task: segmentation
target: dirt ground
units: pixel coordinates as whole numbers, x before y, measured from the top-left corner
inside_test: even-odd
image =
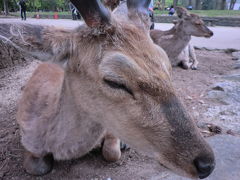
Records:
[[[20,143],[19,127],[16,122],[16,108],[17,101],[21,94],[22,88],[31,75],[32,71],[36,68],[39,62],[24,62],[26,63],[13,67],[0,70],[0,179],[21,179],[25,180],[32,179],[71,179],[94,180],[122,180],[156,179],[152,177],[158,177],[157,179],[162,179],[170,173],[153,160],[144,156],[132,149],[128,150],[124,152],[120,161],[115,163],[108,163],[103,160],[99,149],[93,151],[84,157],[78,159],[66,161],[56,162],[53,171],[48,175],[41,177],[33,177],[25,173],[22,166],[23,158],[23,148]],[[223,75],[228,74],[232,66],[233,62],[231,55],[220,51],[214,51],[196,50],[197,56],[200,63],[197,71],[189,70],[185,70],[178,68],[173,68],[173,79],[174,85],[189,111],[190,111],[198,124],[210,123],[215,123],[220,126],[219,122],[210,121],[204,114],[210,106],[216,103],[205,97],[207,93],[212,87],[212,85],[219,81],[219,77]],[[208,132],[201,130],[207,134]]]

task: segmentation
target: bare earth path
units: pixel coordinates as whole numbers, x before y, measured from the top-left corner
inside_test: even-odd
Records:
[[[180,177],[172,175],[172,173],[166,170],[154,161],[138,153],[132,149],[123,153],[123,156],[119,162],[110,164],[104,161],[101,156],[100,150],[95,151],[82,158],[70,161],[56,162],[53,172],[43,177],[34,178],[26,174],[22,168],[23,154],[23,149],[19,141],[19,130],[16,121],[16,102],[20,95],[22,87],[38,63],[35,61],[9,68],[0,70],[0,131],[0,179],[56,179],[60,179],[107,180],[108,177],[113,180],[130,179],[128,180],[151,179],[156,180],[169,178],[173,180],[178,180]],[[197,50],[197,56],[200,62],[200,69],[196,71],[186,71],[179,68],[174,68],[173,74],[174,84],[176,86],[181,97],[184,100],[187,107],[192,113],[198,123],[202,123],[206,122],[215,124],[228,130],[231,124],[227,123],[226,126],[218,119],[211,119],[205,115],[209,107],[215,106],[215,102],[207,98],[207,94],[213,85],[220,80],[220,76],[227,75],[231,71],[233,62],[231,55],[221,52]],[[238,150],[238,159],[234,159],[234,161],[230,161],[231,164],[236,163],[240,165],[240,145],[236,143],[239,148],[233,147],[233,150]],[[240,131],[234,135],[229,136],[232,145],[233,140],[230,138],[238,138],[234,141],[240,141],[239,135]],[[238,174],[230,180],[239,180],[240,172]],[[220,147],[213,141],[212,145],[214,149]],[[222,173],[220,170],[216,170],[216,174]],[[204,130],[205,135],[211,132]],[[213,137],[220,137],[219,134]],[[213,176],[212,180],[217,180]],[[236,123],[236,121],[231,123]],[[221,154],[221,159],[223,158]],[[221,179],[228,180],[230,179]]]
[[[212,49],[226,49],[231,48],[235,49],[240,50],[240,27],[210,27],[210,29],[214,32],[214,36],[210,39],[193,37],[192,40],[193,45],[197,46],[198,47],[204,47]],[[19,19],[6,19],[0,18],[0,23],[3,22],[17,22],[34,24],[47,25],[52,25],[60,27],[71,28],[77,27],[78,26],[84,22],[81,21],[75,21],[62,19],[58,20],[48,19],[27,19],[27,21],[22,21]],[[156,28],[158,29],[165,30],[169,29],[173,26],[172,24],[156,23]]]
[[[179,95],[184,101],[186,106],[193,116],[204,135],[212,137],[207,138],[215,152],[217,163],[216,170],[207,180],[239,180],[240,174],[240,118],[240,74],[239,69],[234,69],[233,65],[237,62],[232,60],[232,55],[219,51],[215,51],[197,50],[197,57],[200,63],[199,70],[193,71],[188,71],[177,68],[173,68],[173,81]],[[99,149],[94,150],[84,157],[75,160],[56,162],[53,171],[48,175],[41,177],[33,177],[25,173],[22,166],[23,156],[23,148],[20,143],[19,129],[16,120],[16,115],[17,101],[21,94],[22,88],[33,72],[39,62],[26,61],[28,62],[4,69],[0,69],[0,179],[26,180],[30,179],[49,180],[69,179],[92,180],[188,180],[172,173],[162,167],[155,161],[144,156],[139,152],[133,149],[124,152],[120,161],[115,163],[108,163],[103,160]],[[73,28],[73,24],[77,25],[82,22],[78,22],[57,20],[59,26]],[[41,20],[42,24],[46,23],[49,24],[49,20]],[[32,24],[38,22],[32,20]],[[220,132],[223,135],[215,135]],[[209,38],[207,42],[212,42]],[[231,45],[231,43],[225,46]]]

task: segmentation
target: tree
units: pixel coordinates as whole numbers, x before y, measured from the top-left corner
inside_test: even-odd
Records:
[[[189,0],[189,1],[188,5],[191,6],[192,6],[192,0]]]
[[[27,5],[27,11],[36,11],[37,9],[47,11],[54,11],[58,9],[65,10],[69,10],[68,7],[69,0],[28,0],[26,1]],[[0,0],[1,1],[0,6],[0,12],[3,11],[4,11],[4,14],[8,14],[8,12],[14,11],[14,12],[18,10],[19,8],[17,4],[17,2],[20,0]]]
[[[175,8],[178,4],[178,0],[173,0],[173,5]]]
[[[225,9],[226,5],[226,0],[216,0],[216,4],[214,5],[216,5],[214,9],[223,10]]]
[[[226,0],[222,0],[221,7],[222,10],[226,9]]]
[[[165,3],[166,5],[165,0],[162,0],[162,8],[164,11],[165,7]]]
[[[9,14],[8,1],[9,0],[3,0],[4,10],[4,14],[7,16]]]
[[[236,2],[236,0],[231,0],[229,10],[233,10]]]
[[[201,10],[202,8],[202,4],[201,0],[196,0],[196,8],[197,10]]]

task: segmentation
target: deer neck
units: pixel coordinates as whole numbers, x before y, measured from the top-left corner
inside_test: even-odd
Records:
[[[180,43],[184,44],[188,44],[191,39],[191,35],[189,34],[185,31],[185,27],[184,27],[183,23],[180,23],[175,29],[175,31],[173,33],[173,38],[175,39]]]
[[[171,29],[167,30],[162,32],[162,35],[172,35],[176,33],[177,29],[174,25]]]
[[[170,59],[176,58],[182,51],[187,45],[190,41],[191,39],[191,35],[187,34],[184,30],[184,28],[182,24],[180,24],[176,29],[172,30],[172,35],[171,39],[169,39],[170,44],[171,42],[171,48],[169,48],[168,53]]]

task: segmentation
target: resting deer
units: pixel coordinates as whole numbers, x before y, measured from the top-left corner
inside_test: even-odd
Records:
[[[80,157],[89,152],[101,139],[105,135],[106,131],[115,135],[106,135],[105,153],[114,154],[119,154],[118,137],[133,147],[154,158],[166,167],[178,174],[194,178],[205,178],[213,171],[215,164],[213,152],[198,130],[191,116],[184,107],[177,95],[171,81],[171,65],[165,52],[158,46],[154,44],[149,35],[149,27],[147,10],[150,0],[127,0],[128,18],[117,18],[97,0],[70,0],[80,12],[86,23],[75,30],[58,30],[51,27],[33,26],[21,27],[4,24],[0,25],[0,33],[7,30],[8,39],[16,43],[23,40],[27,45],[19,47],[30,53],[38,54],[44,52],[41,56],[50,58],[52,55],[52,61],[60,64],[42,63],[35,71],[25,87],[18,109],[17,118],[21,131],[21,141],[26,151],[24,166],[29,174],[40,175],[50,172],[53,166],[53,160],[65,160]],[[13,32],[15,28],[22,29],[21,37]]]
[[[150,33],[151,37],[156,44],[157,44],[165,50],[170,60],[172,65],[175,66],[181,63],[185,69],[187,69],[191,67],[193,69],[197,69],[197,63],[198,65],[197,59],[193,57],[193,63],[190,63],[188,58],[183,59],[178,56],[182,53],[181,52],[186,48],[188,50],[192,49],[194,51],[191,45],[188,48],[189,43],[191,39],[191,36],[204,37],[210,37],[214,34],[213,33],[204,23],[198,15],[194,14],[189,14],[187,10],[186,9],[181,7],[177,7],[176,10],[177,14],[180,19],[177,21],[175,21],[175,24],[173,28],[167,31],[156,30],[152,30]],[[188,53],[185,49],[185,54]],[[183,62],[179,62],[180,59]]]

